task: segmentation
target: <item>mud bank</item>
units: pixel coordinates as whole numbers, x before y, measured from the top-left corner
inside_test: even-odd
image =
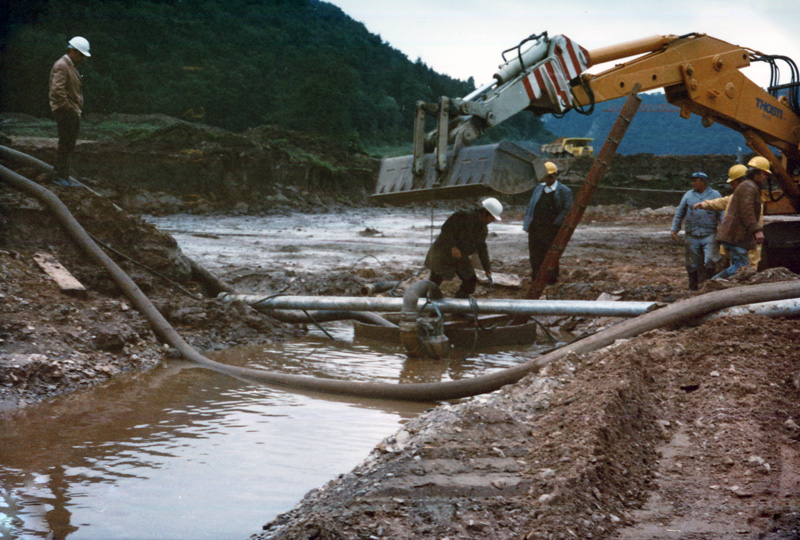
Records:
[[[72,173],[86,183],[95,186],[125,209],[133,212],[154,214],[222,212],[242,214],[291,209],[297,210],[332,209],[368,203],[380,162],[356,150],[300,133],[266,125],[237,134],[198,124],[158,119],[165,126],[140,137],[108,142],[80,140],[74,153]],[[14,136],[7,145],[49,163],[55,158],[56,139]]]
[[[433,539],[670,538],[796,538],[800,528],[800,486],[796,470],[800,453],[798,366],[800,329],[794,321],[774,321],[751,316],[711,323],[688,330],[658,330],[598,352],[567,359],[498,392],[457,405],[440,406],[412,422],[377,447],[354,471],[308,494],[296,508],[265,525],[265,533],[252,537],[264,540],[387,538]]]
[[[0,187],[0,408],[11,408],[100,383],[122,372],[153,368],[167,354],[174,354],[158,343],[148,324],[122,295],[116,284],[75,245],[52,216],[37,203],[5,187]],[[109,249],[109,253],[153,301],[163,315],[196,347],[207,350],[226,348],[236,344],[283,339],[302,333],[303,329],[285,325],[263,316],[243,305],[224,305],[207,296],[208,284],[193,271],[193,266],[172,238],[141,219],[118,209],[107,199],[88,196],[81,189],[53,187],[87,231]],[[56,258],[86,289],[66,295],[35,262],[37,253],[47,253]]]

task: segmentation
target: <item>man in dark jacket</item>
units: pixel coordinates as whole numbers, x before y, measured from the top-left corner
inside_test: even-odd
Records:
[[[718,231],[717,236],[718,241],[728,250],[731,262],[730,266],[716,275],[711,279],[726,279],[732,276],[742,267],[749,265],[748,251],[754,249],[756,245],[763,243],[764,237],[760,223],[761,211],[761,188],[766,182],[771,174],[768,160],[762,156],[757,156],[749,161],[745,180],[735,190],[726,211],[724,219]]]
[[[528,233],[528,242],[532,279],[535,279],[541,265],[573,202],[573,195],[571,189],[556,180],[557,168],[553,162],[546,162],[545,166],[548,173],[543,182],[537,185],[534,189],[523,220],[523,230]],[[555,268],[550,278],[550,283],[555,283],[558,277],[559,267],[557,263]]]
[[[488,278],[491,279],[491,269],[486,240],[488,233],[488,224],[497,221],[501,221],[502,204],[494,198],[489,198],[482,201],[481,206],[468,210],[460,210],[451,215],[442,226],[441,232],[430,248],[424,264],[431,272],[430,280],[438,286],[445,279],[452,279],[456,274],[462,281],[455,295],[456,298],[467,298],[475,291],[478,281],[469,256],[477,252],[481,264]]]
[[[75,147],[80,127],[80,120],[82,113],[83,97],[81,76],[77,70],[77,66],[86,58],[91,56],[89,43],[84,37],[76,36],[69,41],[69,47],[66,54],[56,61],[51,70],[49,85],[49,96],[50,106],[57,123],[58,133],[58,147],[53,174],[53,183],[65,186],[73,185],[70,179],[69,168],[70,156]]]

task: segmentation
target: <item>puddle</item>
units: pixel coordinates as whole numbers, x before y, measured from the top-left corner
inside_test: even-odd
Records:
[[[45,538],[52,529],[57,539],[191,539],[247,538],[276,515],[293,507],[308,491],[349,470],[365,458],[375,445],[432,404],[340,399],[296,394],[245,382],[173,360],[151,372],[131,374],[112,384],[17,411],[0,420],[0,535],[4,538]],[[526,361],[522,348],[515,352],[485,351],[462,362],[407,359],[398,346],[353,339],[351,325],[339,322],[323,324],[335,341],[316,328],[302,341],[277,345],[241,347],[213,355],[222,362],[294,373],[386,382],[429,382],[470,377]]]
[[[306,493],[360,463],[379,442],[433,404],[348,399],[296,393],[249,383],[179,362],[169,362],[149,373],[132,374],[105,386],[0,416],[0,537],[5,538],[45,538],[52,529],[56,539],[194,539],[247,538],[280,513],[291,509]],[[411,270],[420,269],[430,241],[450,212],[402,209],[356,210],[346,215],[305,215],[252,217],[174,216],[147,219],[174,236],[185,253],[210,270],[258,269],[312,271],[316,273],[362,265],[395,264]],[[436,382],[471,377],[527,361],[536,348],[482,350],[463,361],[409,360],[399,345],[354,339],[350,322],[322,323],[329,336],[313,326],[305,339],[289,343],[243,347],[212,355],[227,363],[299,374],[393,383]],[[506,248],[509,257],[527,258],[524,233],[516,222],[491,225],[490,250]]]

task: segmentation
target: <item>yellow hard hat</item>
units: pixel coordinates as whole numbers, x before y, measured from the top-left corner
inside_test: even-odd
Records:
[[[556,165],[552,162],[549,161],[544,164],[548,174],[556,174],[558,171]]]
[[[748,166],[762,170],[771,174],[769,161],[765,158],[761,156],[755,156],[749,161]]]
[[[736,164],[730,168],[728,174],[729,178],[726,183],[731,183],[736,180],[742,177],[746,174],[747,168],[744,164]]]

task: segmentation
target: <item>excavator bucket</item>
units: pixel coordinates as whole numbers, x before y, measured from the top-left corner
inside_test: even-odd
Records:
[[[528,191],[547,175],[543,160],[535,154],[509,141],[503,141],[496,144],[461,148],[457,155],[450,151],[447,157],[447,171],[437,172],[435,154],[426,154],[423,158],[423,174],[415,178],[412,172],[414,156],[383,158],[373,199],[390,204],[402,204],[446,199],[469,198],[500,194],[511,195]]]

